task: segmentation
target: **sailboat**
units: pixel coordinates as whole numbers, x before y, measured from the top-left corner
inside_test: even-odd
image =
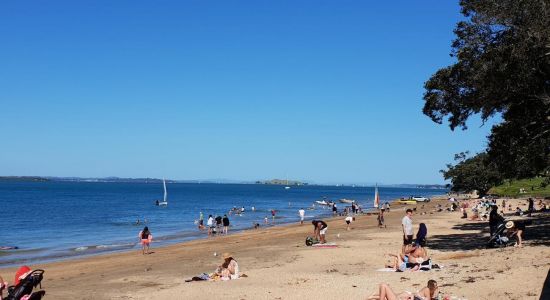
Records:
[[[168,205],[167,198],[167,192],[165,179],[163,178],[164,195],[163,201],[159,201],[159,200],[156,201],[156,205],[161,206],[166,206]]]
[[[373,204],[374,208],[379,208],[380,202],[378,188],[376,184],[375,189],[375,193],[374,200]]]
[[[286,191],[287,190],[291,188],[290,187],[288,184],[288,175],[286,181],[286,186],[284,187]]]

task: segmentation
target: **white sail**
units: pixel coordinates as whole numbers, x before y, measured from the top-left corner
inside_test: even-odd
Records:
[[[163,197],[164,201],[163,202],[167,203],[167,192],[166,185],[164,177],[163,179],[164,195],[164,199]]]
[[[379,206],[379,194],[377,184],[375,187],[375,193],[373,205],[376,208],[380,207]]]

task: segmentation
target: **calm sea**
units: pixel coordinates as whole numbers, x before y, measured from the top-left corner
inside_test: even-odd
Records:
[[[245,213],[240,216],[230,215],[231,231],[247,229],[257,222],[263,227],[298,221],[298,209],[310,207],[315,200],[320,200],[324,197],[336,201],[341,198],[356,199],[364,208],[371,208],[374,194],[373,187],[298,186],[285,191],[284,186],[243,184],[185,184],[181,183],[167,184],[169,205],[165,207],[154,206],[154,201],[163,197],[162,184],[144,183],[40,182],[0,182],[0,227],[1,231],[0,246],[15,246],[20,249],[0,251],[0,266],[35,263],[63,259],[70,257],[133,249],[138,249],[137,236],[145,220],[155,239],[155,246],[201,238],[205,238],[206,234],[198,230],[195,223],[201,210],[206,218],[210,215],[224,215],[233,207],[245,206]],[[379,193],[383,202],[411,195],[427,195],[444,194],[446,190],[400,188],[380,188]],[[308,219],[330,215],[330,210],[318,206],[305,212]],[[274,224],[264,225],[264,218],[270,215],[270,209],[276,209],[277,215]],[[251,211],[253,205],[257,210]],[[138,219],[142,224],[136,225]]]

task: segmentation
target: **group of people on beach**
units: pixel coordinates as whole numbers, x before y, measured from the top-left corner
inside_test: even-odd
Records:
[[[230,222],[230,221],[227,215],[222,216],[224,217],[218,215],[214,217],[213,215],[209,215],[207,222],[208,236],[214,236],[217,234],[222,234],[227,235],[229,230]]]

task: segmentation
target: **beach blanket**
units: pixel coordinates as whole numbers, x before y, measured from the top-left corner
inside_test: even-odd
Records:
[[[319,248],[337,248],[338,246],[337,244],[333,243],[327,243],[323,244],[314,244],[310,247]]]

